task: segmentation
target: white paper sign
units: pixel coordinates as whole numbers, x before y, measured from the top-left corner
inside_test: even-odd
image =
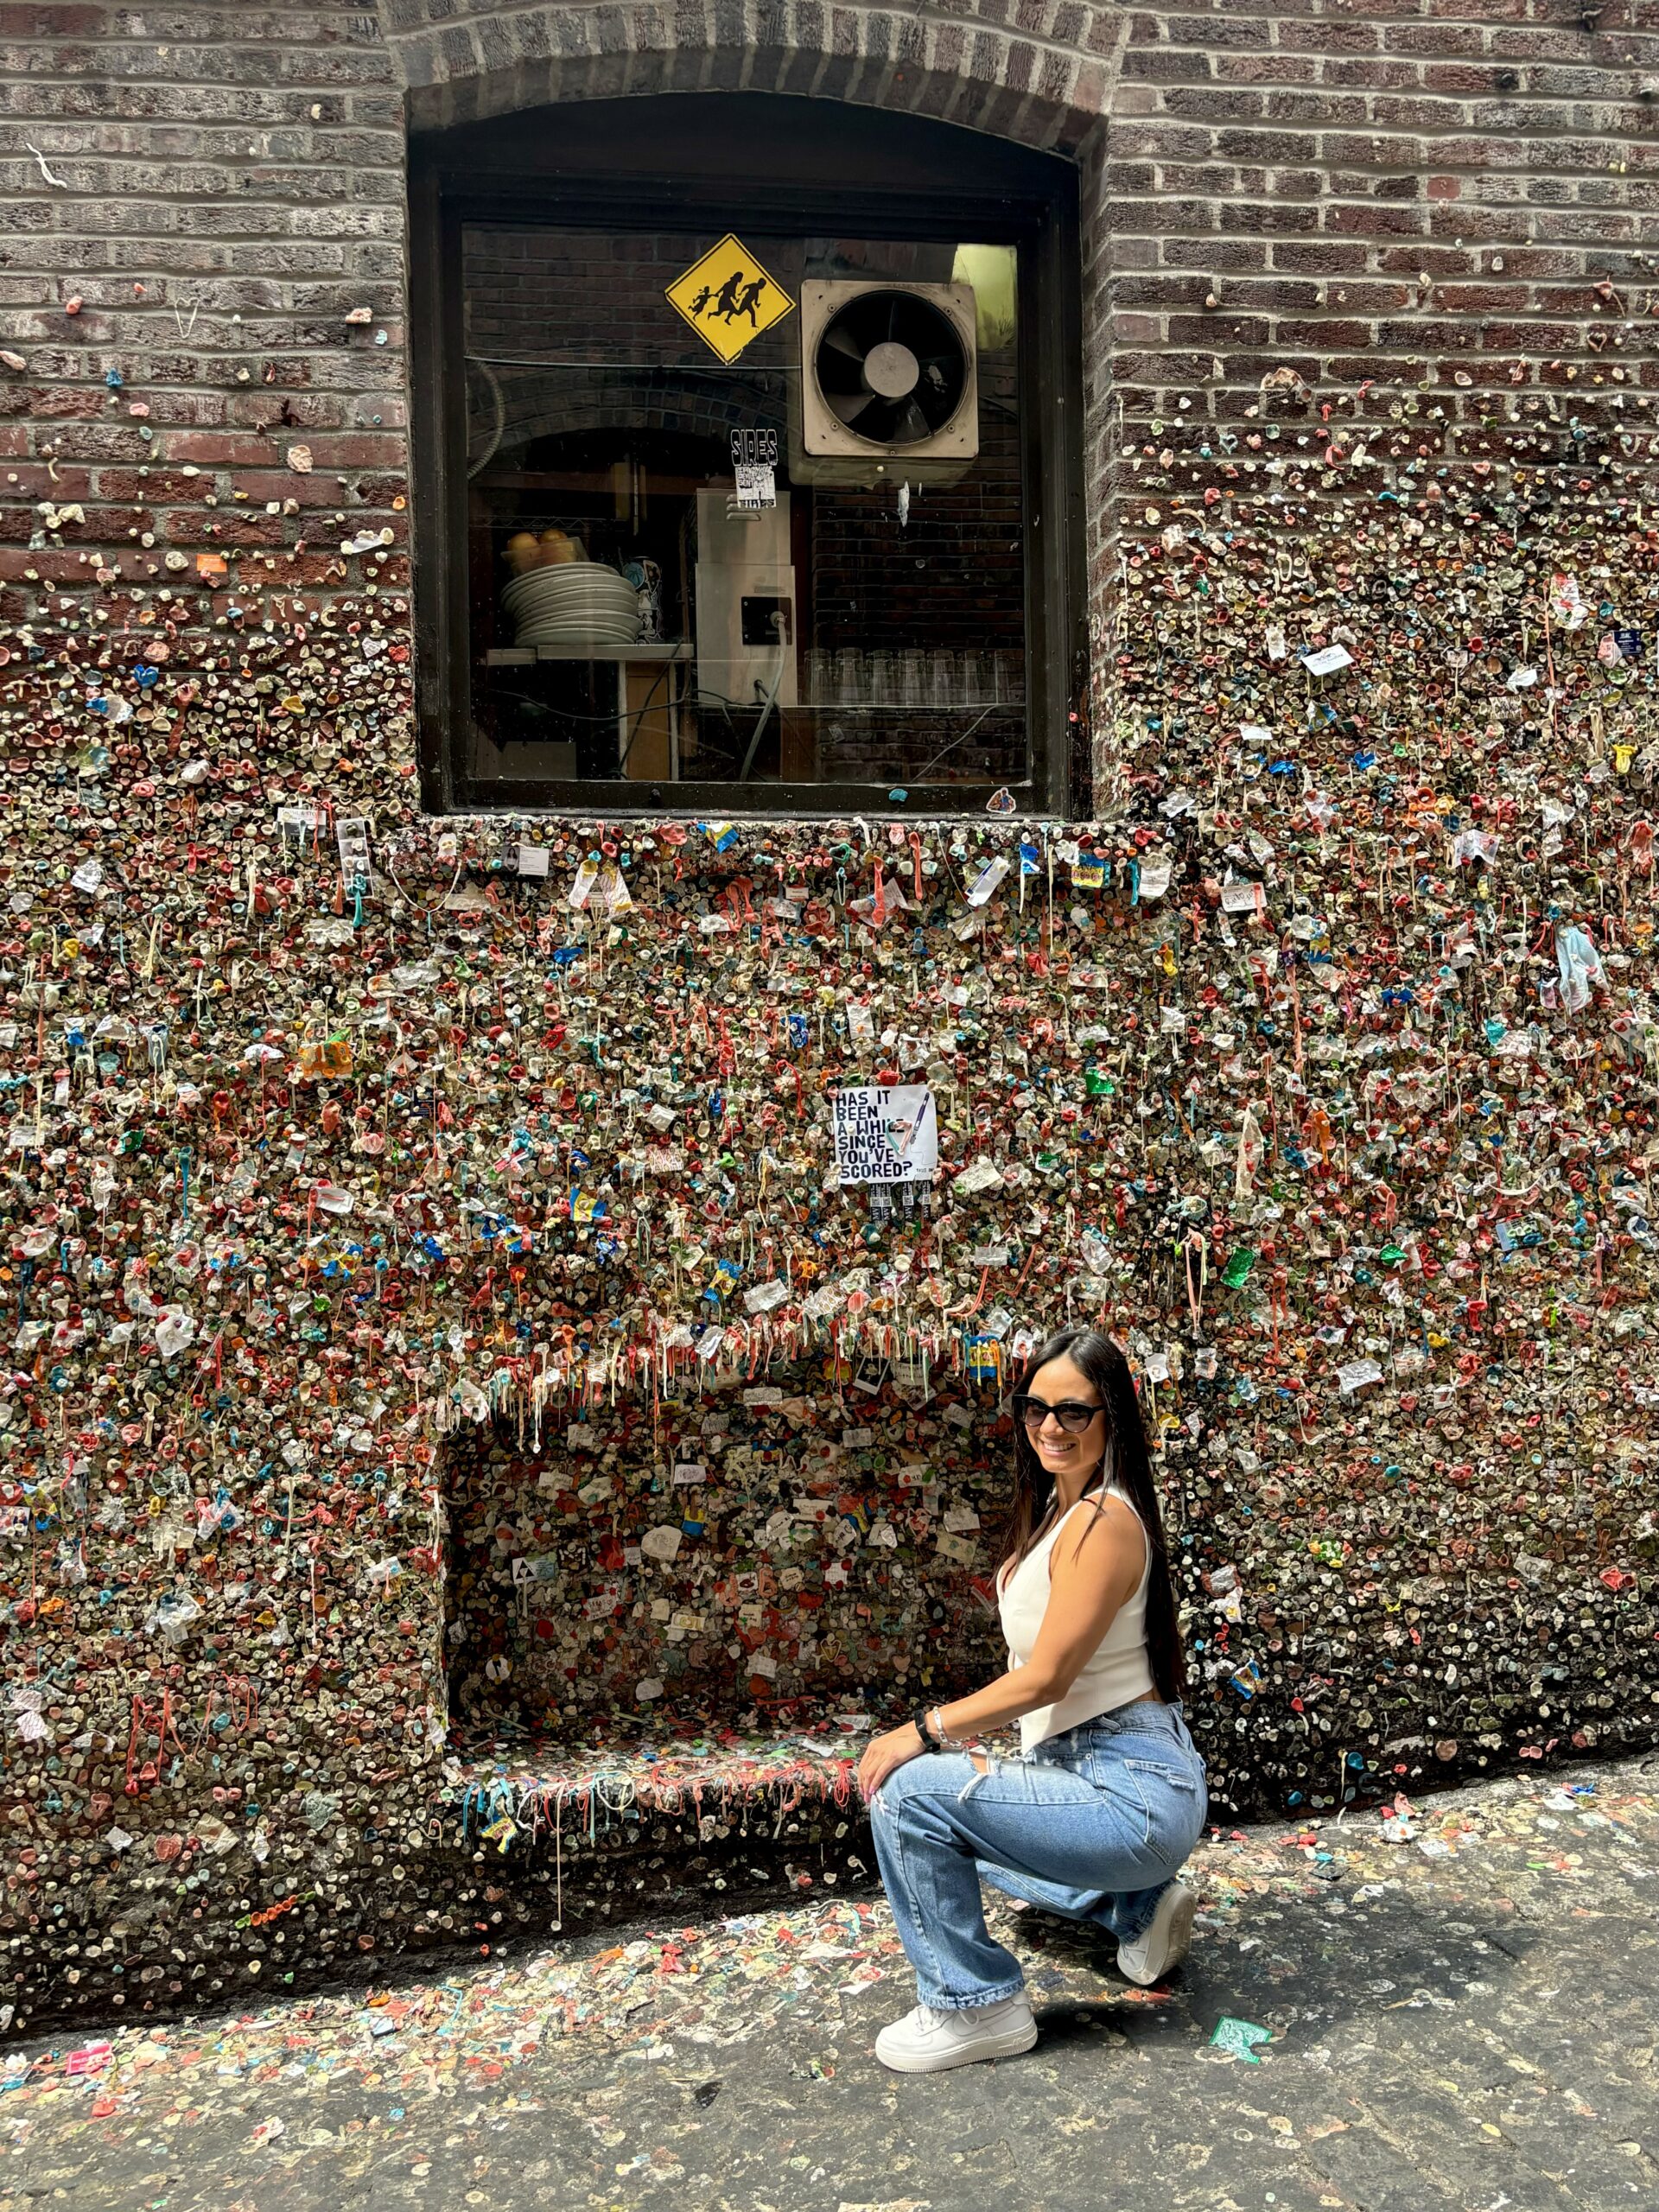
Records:
[[[931,1180],[938,1167],[938,1139],[937,1116],[931,1090],[925,1085],[858,1086],[838,1091],[833,1101],[834,1147],[838,1182],[842,1185],[876,1184],[913,1184]]]
[[[1351,664],[1352,657],[1344,645],[1334,644],[1315,652],[1304,652],[1299,656],[1308,673],[1322,677],[1338,672]]]
[[[771,464],[739,462],[735,467],[736,503],[739,509],[747,512],[776,508],[775,471]]]

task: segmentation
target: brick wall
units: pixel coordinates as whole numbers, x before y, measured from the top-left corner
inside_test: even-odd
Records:
[[[1639,384],[1659,162],[1651,84],[1656,32],[1636,9],[1591,10],[1579,30],[1549,6],[1270,10],[1230,4],[1210,13],[1135,17],[1109,130],[1102,188],[1111,209],[1115,366],[1131,419],[1143,424],[1176,396],[1200,393],[1204,416],[1237,424],[1270,370],[1292,368],[1313,388],[1366,386],[1373,420],[1402,391],[1433,401],[1414,446],[1448,460],[1504,449],[1486,417],[1512,418],[1518,396],[1574,390],[1585,413],[1602,413],[1616,370]]]
[[[1108,489],[1168,495],[1224,478],[1227,497],[1249,499],[1251,460],[1160,467],[1164,414],[1248,429],[1270,371],[1341,388],[1344,460],[1365,421],[1386,441],[1369,459],[1542,461],[1565,454],[1544,396],[1567,393],[1599,421],[1623,381],[1635,397],[1654,196],[1657,35],[1628,0],[1563,24],[1554,5],[1346,12],[1228,5],[1188,13],[1063,6],[934,25],[872,8],[696,10],[389,4],[383,10],[18,9],[8,23],[9,188],[21,203],[4,268],[14,336],[29,353],[31,389],[6,387],[44,435],[10,440],[20,460],[54,442],[61,490],[109,512],[110,543],[203,530],[169,504],[173,477],[134,478],[164,434],[169,463],[271,472],[292,433],[318,433],[306,501],[404,533],[372,475],[401,462],[404,114],[421,126],[560,99],[709,84],[874,101],[1077,150],[1090,185],[1086,245],[1095,580],[1106,613]],[[216,519],[213,542],[269,544],[275,582],[343,583],[314,540],[251,514]],[[130,385],[145,385],[148,438],[87,372],[116,339]],[[86,563],[44,547],[40,581],[78,582]],[[1419,403],[1411,433],[1389,427],[1403,394]],[[22,142],[32,139],[64,188],[48,188]],[[366,305],[373,324],[341,331],[344,313]],[[39,493],[21,471],[13,498]]]
[[[1335,1805],[1503,1759],[1652,1738],[1653,925],[1654,29],[1627,0],[1091,10],[1065,0],[930,15],[855,6],[105,5],[0,10],[1,365],[0,757],[6,901],[0,963],[8,1284],[19,1312],[0,1387],[7,1985],[20,2017],[219,1997],[397,1944],[466,1941],[548,1915],[544,1873],[457,1835],[445,1778],[444,1451],[462,1419],[559,1433],[586,1394],[639,1394],[705,1310],[707,1268],[766,1236],[795,1294],[742,1353],[818,1361],[821,1428],[854,1358],[898,1328],[965,1387],[969,1319],[1000,1298],[1033,1325],[1085,1312],[1125,1331],[1145,1369],[1211,1335],[1219,1376],[1156,1382],[1160,1452],[1217,1805]],[[1072,828],[1113,866],[1103,895],[1052,837],[976,934],[961,881],[1031,825],[931,826],[886,849],[923,944],[858,925],[842,903],[871,876],[857,824],[758,825],[727,851],[659,824],[426,823],[417,806],[408,557],[404,131],[552,101],[718,86],[893,106],[1075,153],[1082,171],[1095,819]],[[951,1166],[985,1151],[1001,1179],[922,1244],[824,1195],[826,1084],[872,1066],[850,1008],[935,1053]],[[854,1560],[886,1650],[927,1633],[906,1594],[920,1535]],[[610,929],[567,903],[576,861],[608,842],[632,865],[636,910]],[[622,1644],[643,1664],[659,1605],[695,1605],[688,1565],[639,1570]],[[659,1098],[667,1035],[682,1133],[645,1160],[620,1090]],[[910,1413],[888,1395],[852,1503],[880,1511]],[[1566,1003],[1573,922],[1605,958],[1586,1017]],[[751,905],[799,874],[809,907],[777,941]],[[373,860],[366,893],[341,869],[335,825],[365,817]],[[1223,911],[1229,874],[1260,881],[1271,925]],[[528,1260],[484,1225],[508,1203],[537,1226]],[[609,1215],[583,1227],[570,1200],[573,1147]],[[1329,688],[1298,657],[1336,637],[1354,664]],[[647,1517],[649,1469],[617,1461],[628,1526]],[[972,1436],[982,1473],[1003,1446],[982,1393]],[[1381,1379],[1343,1391],[1334,1370],[1374,1344]],[[550,878],[518,874],[520,836],[550,846]]]

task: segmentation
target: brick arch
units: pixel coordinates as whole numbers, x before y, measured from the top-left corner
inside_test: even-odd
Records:
[[[559,102],[706,90],[781,92],[926,115],[1039,149],[1079,152],[1108,113],[1130,22],[1128,13],[1075,0],[1021,0],[1016,24],[985,17],[938,22],[912,9],[793,0],[630,0],[628,4],[573,5],[570,0],[382,0],[389,45],[407,86],[411,126],[419,130],[445,127]]]
[[[553,379],[530,372],[499,373],[504,399],[500,447],[521,446],[549,433],[604,429],[621,416],[638,428],[711,438],[724,450],[729,431],[755,420],[753,395],[735,385],[728,391],[718,378],[632,378],[598,366],[585,374]]]

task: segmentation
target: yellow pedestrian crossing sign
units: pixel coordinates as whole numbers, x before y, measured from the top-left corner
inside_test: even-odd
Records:
[[[666,289],[666,299],[724,363],[734,362],[750,343],[793,311],[796,302],[734,234],[728,234]]]

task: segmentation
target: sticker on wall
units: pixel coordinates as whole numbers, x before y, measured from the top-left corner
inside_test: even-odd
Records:
[[[796,302],[734,234],[729,234],[684,272],[666,291],[665,298],[724,363],[735,361],[751,342],[792,312]]]
[[[778,432],[774,427],[734,429],[729,435],[734,474],[737,505],[740,512],[751,512],[776,507],[776,469],[779,454]]]

